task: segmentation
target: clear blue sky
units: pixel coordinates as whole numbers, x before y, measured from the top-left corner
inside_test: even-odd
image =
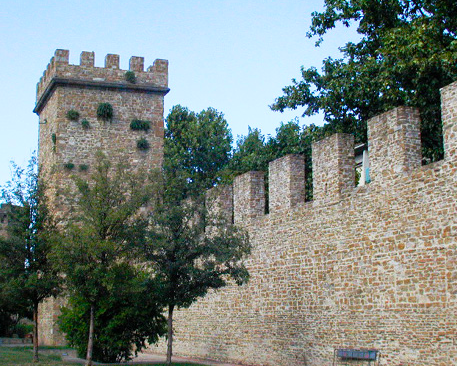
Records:
[[[315,40],[305,37],[311,21],[311,11],[322,10],[323,0],[308,1],[290,0],[273,1],[269,0],[140,0],[134,1],[64,0],[4,0],[0,8],[0,79],[2,83],[0,90],[1,123],[0,146],[0,186],[10,178],[10,161],[24,165],[37,146],[38,134],[38,118],[32,111],[34,107],[36,84],[56,48],[70,49],[70,63],[78,64],[81,51],[95,51],[95,66],[103,66],[105,54],[110,53],[120,54],[121,68],[128,69],[129,56],[144,56],[146,68],[157,58],[169,59],[169,86],[171,91],[165,98],[165,117],[173,105],[180,104],[197,112],[210,106],[224,113],[234,137],[247,134],[248,126],[261,129],[265,135],[274,134],[281,121],[286,122],[302,114],[299,110],[285,113],[273,112],[268,107],[281,93],[282,87],[289,85],[292,78],[300,79],[300,65],[320,67],[323,59],[328,56],[338,57],[338,47],[356,35],[344,27],[331,32],[321,47],[314,48]],[[312,123],[321,124],[322,117],[317,116],[310,119],[300,118],[300,124]]]

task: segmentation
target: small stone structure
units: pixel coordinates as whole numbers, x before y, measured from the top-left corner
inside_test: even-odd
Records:
[[[102,151],[113,163],[122,162],[126,163],[133,169],[142,169],[148,170],[161,166],[163,151],[163,105],[164,97],[168,92],[168,61],[158,59],[145,71],[143,57],[131,57],[129,71],[134,72],[135,80],[128,81],[126,70],[119,69],[119,56],[112,54],[106,55],[104,67],[94,67],[94,52],[82,52],[79,65],[69,65],[69,51],[58,49],[55,53],[37,86],[37,101],[34,111],[40,116],[39,143],[39,163],[46,185],[51,211],[59,217],[65,217],[71,210],[71,196],[74,191],[74,185],[71,176],[75,174],[85,175],[89,174],[94,164],[97,151]],[[64,340],[56,325],[59,309],[64,300],[60,298],[47,300],[40,308],[42,316],[39,329],[41,343],[49,345],[62,344]],[[110,120],[101,119],[96,112],[101,103],[110,103],[114,114]],[[149,121],[149,131],[130,129],[131,120]],[[140,139],[147,139],[150,149],[139,149],[136,142]],[[75,111],[80,115],[76,118],[69,118],[68,111]]]
[[[382,355],[380,365],[413,365],[432,366],[457,365],[457,82],[442,89],[442,101],[445,159],[426,166],[421,166],[419,119],[418,110],[407,107],[396,108],[368,121],[371,183],[354,187],[354,148],[352,135],[337,134],[313,144],[313,183],[314,201],[304,203],[304,159],[293,154],[269,163],[269,214],[265,215],[264,185],[262,172],[249,172],[236,178],[233,185],[233,196],[224,195],[220,200],[229,217],[232,213],[235,222],[246,227],[254,248],[246,263],[251,276],[250,282],[242,287],[232,286],[212,292],[189,308],[176,312],[174,349],[176,354],[212,358],[252,365],[275,366],[308,365],[319,366],[332,364],[335,348],[378,349]]]

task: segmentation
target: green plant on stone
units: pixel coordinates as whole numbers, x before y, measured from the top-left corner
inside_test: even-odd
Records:
[[[150,125],[151,125],[150,121],[144,120],[135,119],[131,121],[130,126],[131,129],[136,131],[141,130],[146,131],[146,132],[150,129]]]
[[[52,151],[55,152],[56,150],[56,145],[57,137],[55,133],[52,133],[51,137],[53,144]]]
[[[150,146],[148,141],[144,138],[140,138],[142,139],[137,140],[137,148],[141,150],[145,150],[149,149]]]
[[[126,71],[125,76],[125,80],[131,83],[135,83],[136,81],[136,76],[134,72],[132,71]]]
[[[357,169],[355,169],[355,186],[357,187],[359,185],[361,177],[361,172]]]
[[[67,112],[66,116],[69,120],[73,121],[77,121],[79,118],[79,112],[73,109],[71,109]]]
[[[82,171],[87,171],[89,168],[89,166],[85,164],[80,164],[79,166],[79,170]]]
[[[68,162],[64,164],[64,168],[68,170],[72,170],[73,169],[75,165],[71,162]]]
[[[88,129],[90,128],[90,124],[88,120],[87,119],[83,119],[81,122],[81,124],[83,128],[84,129]]]
[[[100,103],[97,109],[97,117],[105,121],[109,121],[112,119],[113,115],[113,108],[111,104],[109,103]]]

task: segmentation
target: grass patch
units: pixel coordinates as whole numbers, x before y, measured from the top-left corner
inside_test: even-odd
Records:
[[[16,347],[0,347],[0,358],[2,366],[27,366],[38,365],[35,363],[33,363],[33,355],[31,346],[20,346]],[[39,355],[40,361],[39,365],[59,366],[64,364],[61,359],[60,355],[46,354],[42,354],[41,351]]]
[[[59,350],[63,352],[69,349],[68,347],[46,347],[48,346],[39,347],[39,354],[40,362],[37,364],[33,362],[32,346],[28,346],[6,347],[0,346],[0,366],[35,366],[40,365],[53,366],[80,365],[80,363],[62,361],[61,356],[60,355],[50,354],[46,351],[53,350]],[[199,364],[189,363],[173,363],[172,366],[205,366]],[[150,364],[142,364],[142,366],[165,366],[165,363],[152,363]],[[99,364],[99,366],[108,365],[112,366],[114,364]],[[126,364],[115,364],[121,366]],[[131,366],[133,364],[127,364]]]

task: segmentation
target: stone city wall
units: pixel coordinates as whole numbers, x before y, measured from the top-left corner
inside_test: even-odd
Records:
[[[246,262],[251,276],[250,282],[240,287],[232,286],[213,292],[190,307],[176,313],[174,350],[176,354],[219,359],[251,365],[285,366],[298,365],[332,365],[334,348],[373,348],[381,351],[381,365],[457,365],[457,81],[442,90],[442,100],[445,159],[426,166],[421,166],[419,125],[420,121],[417,110],[405,107],[397,108],[368,121],[371,183],[354,188],[354,159],[353,136],[337,134],[313,145],[314,202],[304,202],[304,170],[302,158],[292,155],[270,163],[270,214],[264,215],[264,191],[263,174],[256,172],[247,173],[235,179],[232,197],[225,197],[223,206],[230,210],[232,198],[234,222],[246,226],[254,249]],[[153,352],[165,349],[161,346],[149,349]]]

